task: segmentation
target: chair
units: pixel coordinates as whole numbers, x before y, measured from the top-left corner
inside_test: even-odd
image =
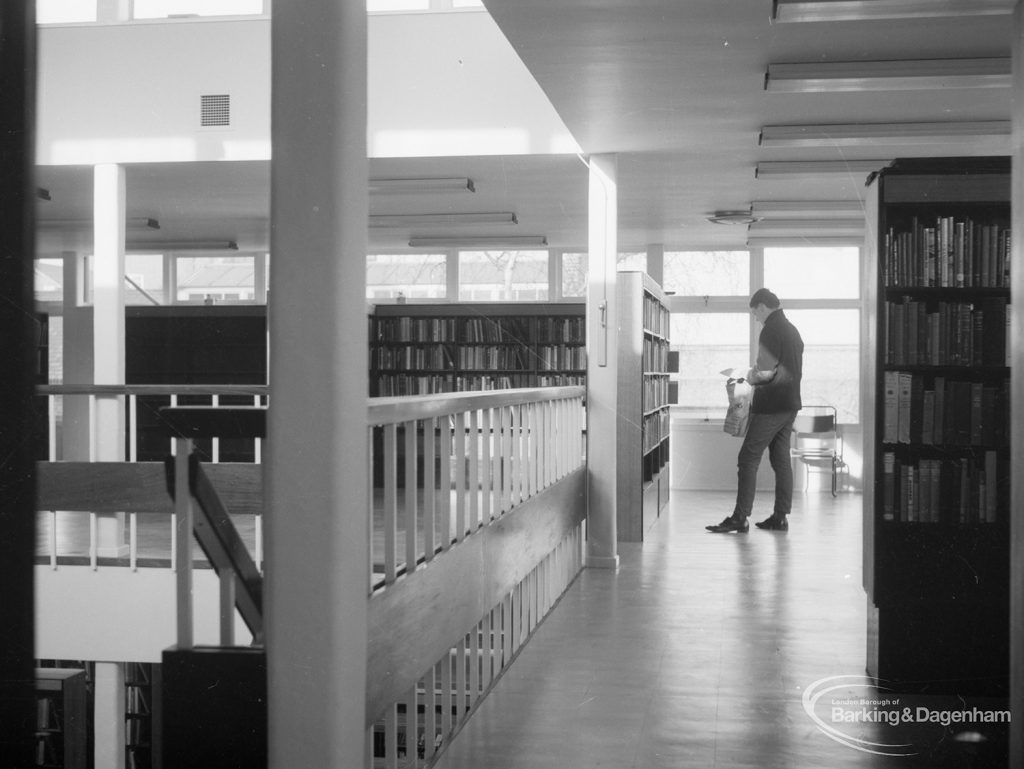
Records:
[[[806,405],[798,414],[794,422],[790,454],[792,458],[798,458],[806,465],[805,486],[806,491],[812,469],[831,473],[831,492],[834,497],[837,493],[837,478],[840,468],[845,466],[842,457],[842,451],[837,430],[837,412],[835,407],[830,405]]]

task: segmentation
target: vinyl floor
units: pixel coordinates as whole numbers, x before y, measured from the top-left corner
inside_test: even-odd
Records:
[[[439,759],[438,769],[643,768],[830,769],[1006,766],[1006,726],[942,725],[918,716],[921,706],[930,714],[974,708],[993,713],[1008,707],[1004,701],[929,697],[876,691],[864,677],[866,656],[866,599],[861,583],[861,498],[858,494],[797,493],[789,533],[752,530],[746,534],[709,534],[703,529],[732,510],[730,494],[676,492],[642,544],[622,545],[618,571],[585,569]]]

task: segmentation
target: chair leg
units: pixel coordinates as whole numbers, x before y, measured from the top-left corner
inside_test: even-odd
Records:
[[[837,464],[836,459],[834,456],[832,459],[832,467],[831,490],[832,496],[835,498],[837,495]]]

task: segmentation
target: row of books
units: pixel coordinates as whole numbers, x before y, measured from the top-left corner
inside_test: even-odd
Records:
[[[561,375],[535,375],[526,371],[522,374],[517,374],[439,375],[389,374],[378,376],[376,397],[387,397],[430,394],[460,391],[486,391],[502,389],[543,386],[562,386],[583,384],[583,376]]]
[[[668,359],[670,350],[670,346],[668,342],[664,340],[658,340],[645,337],[643,341],[642,360],[643,371],[648,372],[668,372]]]
[[[669,333],[670,315],[668,309],[652,296],[645,293],[643,300],[643,326],[645,330],[658,335],[667,337]]]
[[[536,350],[540,366],[544,370],[585,370],[587,357],[585,347],[577,345],[563,345],[542,345]]]
[[[933,222],[921,222],[915,216],[905,228],[890,227],[884,236],[883,282],[887,286],[982,287],[1009,287],[1010,252],[1011,230],[1000,224],[978,222],[972,219],[940,216]]]
[[[894,452],[884,452],[883,457],[883,519],[887,521],[961,524],[994,523],[999,519],[1001,506],[1005,503],[1005,494],[1001,486],[1006,476],[1004,465],[997,452],[990,450],[977,457],[963,457],[956,459],[920,459],[913,463],[901,462]]]
[[[1008,426],[1005,416],[1009,398],[1009,382],[1005,379],[999,382],[970,381],[898,371],[885,371],[883,383],[883,443],[947,446],[983,446],[1000,447],[1008,444]]]
[[[410,346],[400,347],[373,347],[370,351],[370,365],[372,370],[399,370],[432,369],[437,370],[451,368],[454,364],[450,348],[442,345]]]
[[[667,405],[670,401],[670,382],[668,376],[650,376],[644,377],[643,386],[643,407],[645,411],[649,412]]]
[[[519,347],[509,347],[482,345],[471,345],[456,347],[458,367],[462,369],[495,370],[529,370],[533,366],[527,359],[527,351]]]
[[[645,454],[656,448],[664,439],[669,437],[670,431],[670,416],[668,410],[664,410],[648,414],[643,417],[642,434],[642,449]]]
[[[1008,340],[1009,306],[1005,297],[984,297],[973,303],[917,300],[905,296],[902,301],[886,301],[885,306],[885,362],[894,365],[956,365],[971,366],[984,365],[1003,366],[1008,358]]]
[[[583,343],[585,339],[586,323],[584,316],[508,317],[370,317],[370,342],[423,342],[518,343],[530,342],[549,343],[557,342]]]

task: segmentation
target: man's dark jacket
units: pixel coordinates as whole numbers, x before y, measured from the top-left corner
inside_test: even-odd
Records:
[[[751,409],[752,413],[779,413],[799,410],[802,406],[800,389],[804,344],[798,331],[780,308],[773,311],[766,319],[759,337],[759,349],[755,367],[759,372],[774,371],[774,376],[767,381],[754,383]]]

